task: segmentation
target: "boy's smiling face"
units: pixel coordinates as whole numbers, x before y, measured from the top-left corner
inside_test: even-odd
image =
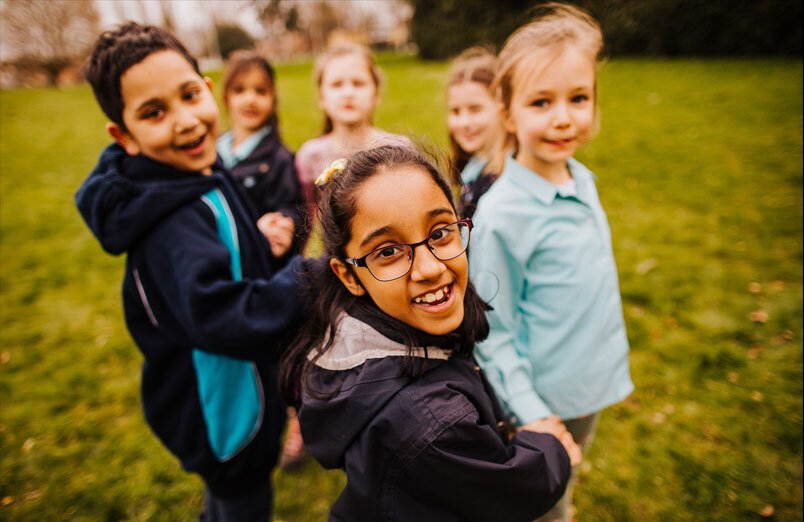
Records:
[[[164,50],[153,53],[124,72],[120,78],[120,90],[124,105],[122,117],[126,130],[111,122],[107,126],[109,133],[131,155],[142,155],[183,171],[196,171],[208,174],[216,156],[215,140],[217,136],[218,120],[218,110],[212,93],[210,80],[200,77],[189,62],[178,51]]]

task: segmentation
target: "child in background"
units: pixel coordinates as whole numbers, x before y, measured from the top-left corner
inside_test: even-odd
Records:
[[[478,358],[508,412],[518,424],[548,422],[558,416],[584,451],[590,444],[601,409],[626,398],[633,390],[628,361],[628,346],[608,223],[597,194],[594,174],[572,157],[578,148],[592,138],[596,129],[596,64],[602,48],[602,34],[595,20],[578,8],[563,4],[546,4],[534,20],[511,34],[500,54],[494,87],[501,104],[502,131],[490,168],[503,174],[481,200],[474,218],[477,225],[472,261],[472,275],[482,295],[490,297],[490,336],[477,348]],[[563,499],[543,520],[570,520],[572,509],[572,485]]]
[[[277,114],[277,100],[274,70],[268,61],[252,51],[236,51],[229,58],[224,78],[223,93],[224,104],[229,114],[231,129],[218,138],[217,146],[224,165],[243,189],[258,216],[257,226],[267,236],[274,256],[281,257],[293,247],[298,251],[302,242],[299,238],[293,242],[294,230],[301,230],[304,210],[292,154],[283,144],[280,137]]]
[[[94,46],[86,74],[98,102],[110,121],[106,128],[116,142],[104,150],[96,167],[75,195],[78,209],[103,248],[113,255],[127,253],[123,287],[123,304],[127,328],[143,354],[141,395],[145,417],[152,430],[188,471],[200,474],[207,488],[204,521],[265,521],[270,518],[272,500],[271,471],[278,458],[280,437],[285,419],[285,406],[278,393],[278,361],[283,341],[300,320],[300,305],[295,274],[304,269],[298,256],[283,271],[275,272],[267,240],[260,234],[236,184],[216,160],[217,109],[210,79],[202,77],[196,61],[175,37],[161,28],[131,22],[101,34]]]
[[[326,253],[307,281],[314,300],[304,329],[283,358],[283,389],[289,402],[301,400],[299,416],[307,448],[325,468],[345,468],[347,482],[330,515],[330,520],[369,521],[383,520],[412,521],[477,520],[529,521],[549,509],[562,494],[571,469],[566,447],[575,462],[580,452],[558,422],[543,428],[556,436],[534,432],[528,424],[515,433],[509,432],[498,405],[472,356],[474,344],[487,335],[486,307],[468,280],[467,250],[472,223],[457,217],[449,186],[433,165],[410,147],[385,146],[355,154],[351,159],[334,163],[320,178],[319,216]]]
[[[380,99],[381,74],[370,52],[366,47],[354,44],[336,46],[328,49],[316,58],[314,73],[319,95],[319,106],[325,115],[323,134],[304,143],[296,154],[295,163],[309,216],[315,216],[315,199],[312,191],[315,178],[336,159],[350,155],[357,151],[386,144],[411,144],[407,138],[382,131],[372,125],[372,117]],[[295,415],[289,410],[288,432],[282,456],[282,468],[291,468],[303,462],[307,457]],[[305,235],[309,235],[310,230],[305,230]]]
[[[300,148],[296,156],[296,165],[303,192],[310,208],[314,212],[315,204],[312,189],[316,177],[336,159],[348,156],[357,151],[386,144],[410,144],[406,137],[385,132],[372,125],[373,114],[380,101],[381,74],[370,52],[366,47],[354,44],[336,46],[328,49],[318,56],[314,69],[315,80],[318,88],[318,101],[325,117],[322,136],[307,141]]]
[[[485,48],[474,47],[465,50],[454,60],[451,67],[447,87],[448,125],[454,181],[455,185],[461,187],[460,195],[459,214],[465,217],[472,217],[481,196],[491,187],[497,176],[487,171],[487,161],[481,152],[492,144],[498,125],[499,108],[491,90],[494,74],[495,56]]]

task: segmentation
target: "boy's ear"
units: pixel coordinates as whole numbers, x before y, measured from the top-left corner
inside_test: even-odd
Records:
[[[106,129],[109,134],[130,156],[137,156],[141,151],[139,146],[132,136],[118,125],[112,122],[108,122],[106,125]]]
[[[213,90],[213,82],[211,78],[209,77],[204,77],[203,79],[205,83],[211,92],[215,92]]]
[[[351,294],[358,296],[364,295],[366,291],[353,272],[344,262],[338,259],[332,258],[330,261],[330,267],[338,278]]]

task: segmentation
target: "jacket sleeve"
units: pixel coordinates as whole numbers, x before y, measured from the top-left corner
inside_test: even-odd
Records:
[[[152,231],[141,246],[140,261],[164,308],[155,310],[156,320],[160,322],[160,313],[168,315],[166,323],[175,320],[179,335],[186,336],[196,348],[233,357],[252,360],[265,356],[267,351],[277,346],[298,323],[301,309],[300,282],[303,260],[296,257],[283,269],[268,279],[246,278],[236,281],[232,277],[229,252],[218,238],[214,216],[198,203],[184,208]]]
[[[521,425],[551,415],[551,410],[533,388],[533,369],[527,354],[520,353],[515,345],[522,318],[519,312],[519,301],[523,298],[524,276],[522,263],[509,246],[518,242],[515,238],[505,237],[505,232],[513,227],[498,227],[491,221],[485,221],[478,229],[474,243],[475,249],[470,252],[474,283],[488,287],[492,281],[499,284],[495,296],[492,288],[481,289],[481,295],[487,299],[492,295],[490,302],[493,309],[487,315],[490,326],[489,338],[476,346],[475,355],[498,396],[508,412],[514,415],[516,423]]]
[[[401,479],[400,489],[407,491],[421,503],[437,507],[463,520],[479,521],[500,520],[509,521],[531,521],[548,511],[563,495],[570,476],[569,458],[558,440],[551,435],[531,432],[520,432],[506,445],[491,425],[478,423],[477,412],[471,412],[445,430],[410,463]]]

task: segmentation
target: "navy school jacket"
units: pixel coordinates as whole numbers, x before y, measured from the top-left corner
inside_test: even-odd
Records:
[[[179,171],[142,156],[130,157],[115,143],[104,150],[96,167],[74,196],[80,213],[104,249],[111,254],[127,253],[123,290],[123,306],[128,329],[144,356],[141,393],[146,420],[163,443],[179,458],[185,469],[201,474],[210,490],[223,497],[266,482],[277,459],[286,410],[277,387],[278,358],[281,344],[298,325],[300,309],[296,277],[301,261],[298,257],[280,271],[271,257],[268,243],[257,229],[231,177],[216,164],[212,176]]]
[[[293,243],[293,252],[300,251],[305,235],[303,231],[308,228],[306,205],[303,199],[291,152],[281,142],[275,129],[270,131],[260,142],[250,154],[231,168],[231,174],[246,195],[248,201],[257,217],[269,212],[277,211],[293,219],[297,236]]]
[[[331,510],[330,521],[409,521],[414,522],[501,521],[531,521],[549,510],[563,494],[570,476],[569,458],[560,442],[551,435],[523,431],[510,438],[499,430],[500,412],[476,362],[434,347],[428,348],[428,369],[416,380],[399,374],[405,347],[389,339],[367,324],[344,313],[339,323],[333,347],[314,363],[298,415],[307,450],[326,468],[344,468],[348,483]]]

